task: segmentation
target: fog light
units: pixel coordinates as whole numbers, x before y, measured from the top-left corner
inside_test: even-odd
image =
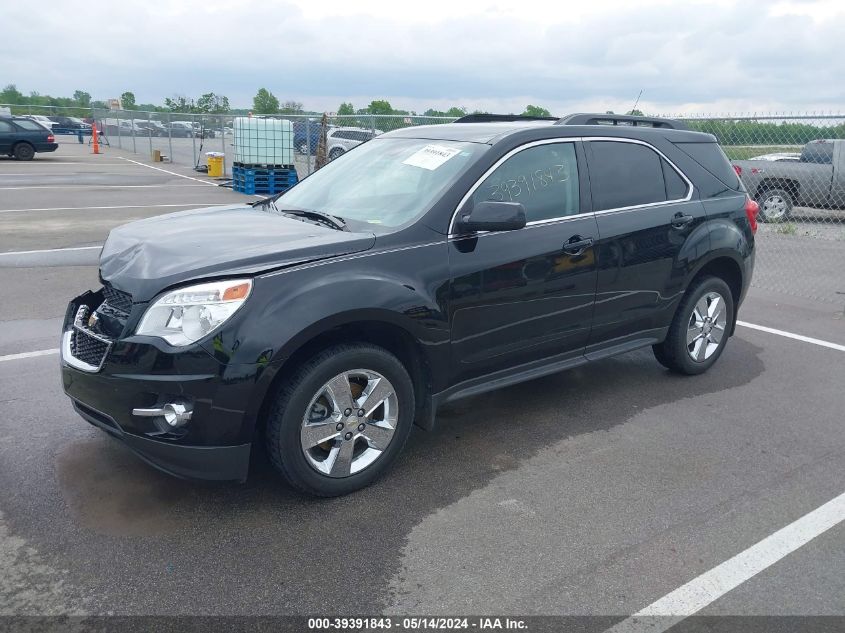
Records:
[[[133,415],[141,417],[162,417],[169,426],[173,428],[177,428],[183,426],[191,419],[192,413],[192,407],[188,404],[177,402],[172,403],[167,403],[158,408],[136,408],[131,411]]]

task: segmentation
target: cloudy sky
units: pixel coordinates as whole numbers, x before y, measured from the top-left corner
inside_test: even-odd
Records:
[[[761,0],[603,1],[493,2],[462,0],[391,1],[361,0],[122,0],[115,3],[48,0],[29,2],[1,0],[0,85],[15,83],[21,91],[68,97],[79,88],[102,100],[131,89],[139,102],[161,103],[165,97],[183,94],[192,97],[211,91],[227,95],[234,107],[249,107],[256,90],[264,85],[281,99],[302,101],[308,109],[334,111],[342,100],[362,108],[374,98],[387,98],[394,107],[418,111],[457,105],[489,111],[521,111],[527,103],[543,105],[557,115],[579,110],[628,110],[642,88],[641,110],[662,113],[845,110],[845,3],[841,0]]]

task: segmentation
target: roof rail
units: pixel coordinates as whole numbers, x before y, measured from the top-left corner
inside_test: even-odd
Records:
[[[475,123],[498,122],[535,121],[559,121],[558,117],[550,116],[527,116],[523,115],[475,113],[466,115],[453,122],[458,123]]]
[[[665,129],[686,130],[690,129],[684,123],[680,121],[662,118],[641,116],[592,113],[578,113],[572,114],[558,120],[556,124],[563,125],[627,125],[639,127],[648,127]]]

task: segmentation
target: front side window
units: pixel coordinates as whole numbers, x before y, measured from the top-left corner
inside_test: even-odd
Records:
[[[12,125],[5,121],[0,121],[0,132],[12,132],[13,130]]]
[[[367,230],[377,230],[377,226],[392,228],[406,225],[426,211],[469,165],[490,148],[486,144],[440,140],[389,138],[364,143],[328,164],[280,196],[275,203],[279,209],[300,209],[320,211],[344,218],[353,225],[357,222],[368,223]]]
[[[27,120],[16,120],[16,123],[20,128],[31,131],[45,131],[45,127],[40,124],[33,121]]]
[[[673,199],[680,199],[686,195],[686,185],[676,173],[671,174],[669,181],[664,178],[664,169],[674,171],[657,152],[644,145],[617,141],[594,141],[590,142],[591,156],[589,160],[591,185],[594,207],[596,211],[664,202]]]
[[[527,221],[549,220],[579,213],[580,203],[577,161],[574,144],[569,143],[548,143],[527,148],[513,155],[493,171],[473,193],[473,203],[484,201],[519,202],[524,206]]]

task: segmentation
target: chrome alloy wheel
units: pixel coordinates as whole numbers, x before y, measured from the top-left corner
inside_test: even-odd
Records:
[[[727,318],[724,299],[718,292],[709,292],[697,302],[690,317],[687,333],[687,349],[690,356],[695,362],[702,362],[710,358],[720,346],[726,331]]]
[[[785,217],[788,211],[788,204],[781,195],[774,194],[765,198],[762,205],[765,218],[775,222]]]
[[[312,398],[304,416],[300,432],[301,448],[309,464],[320,473],[335,478],[346,477],[360,472],[374,463],[384,453],[391,441],[395,432],[399,408],[396,392],[392,384],[378,372],[364,369],[356,369],[341,373],[324,384]]]

